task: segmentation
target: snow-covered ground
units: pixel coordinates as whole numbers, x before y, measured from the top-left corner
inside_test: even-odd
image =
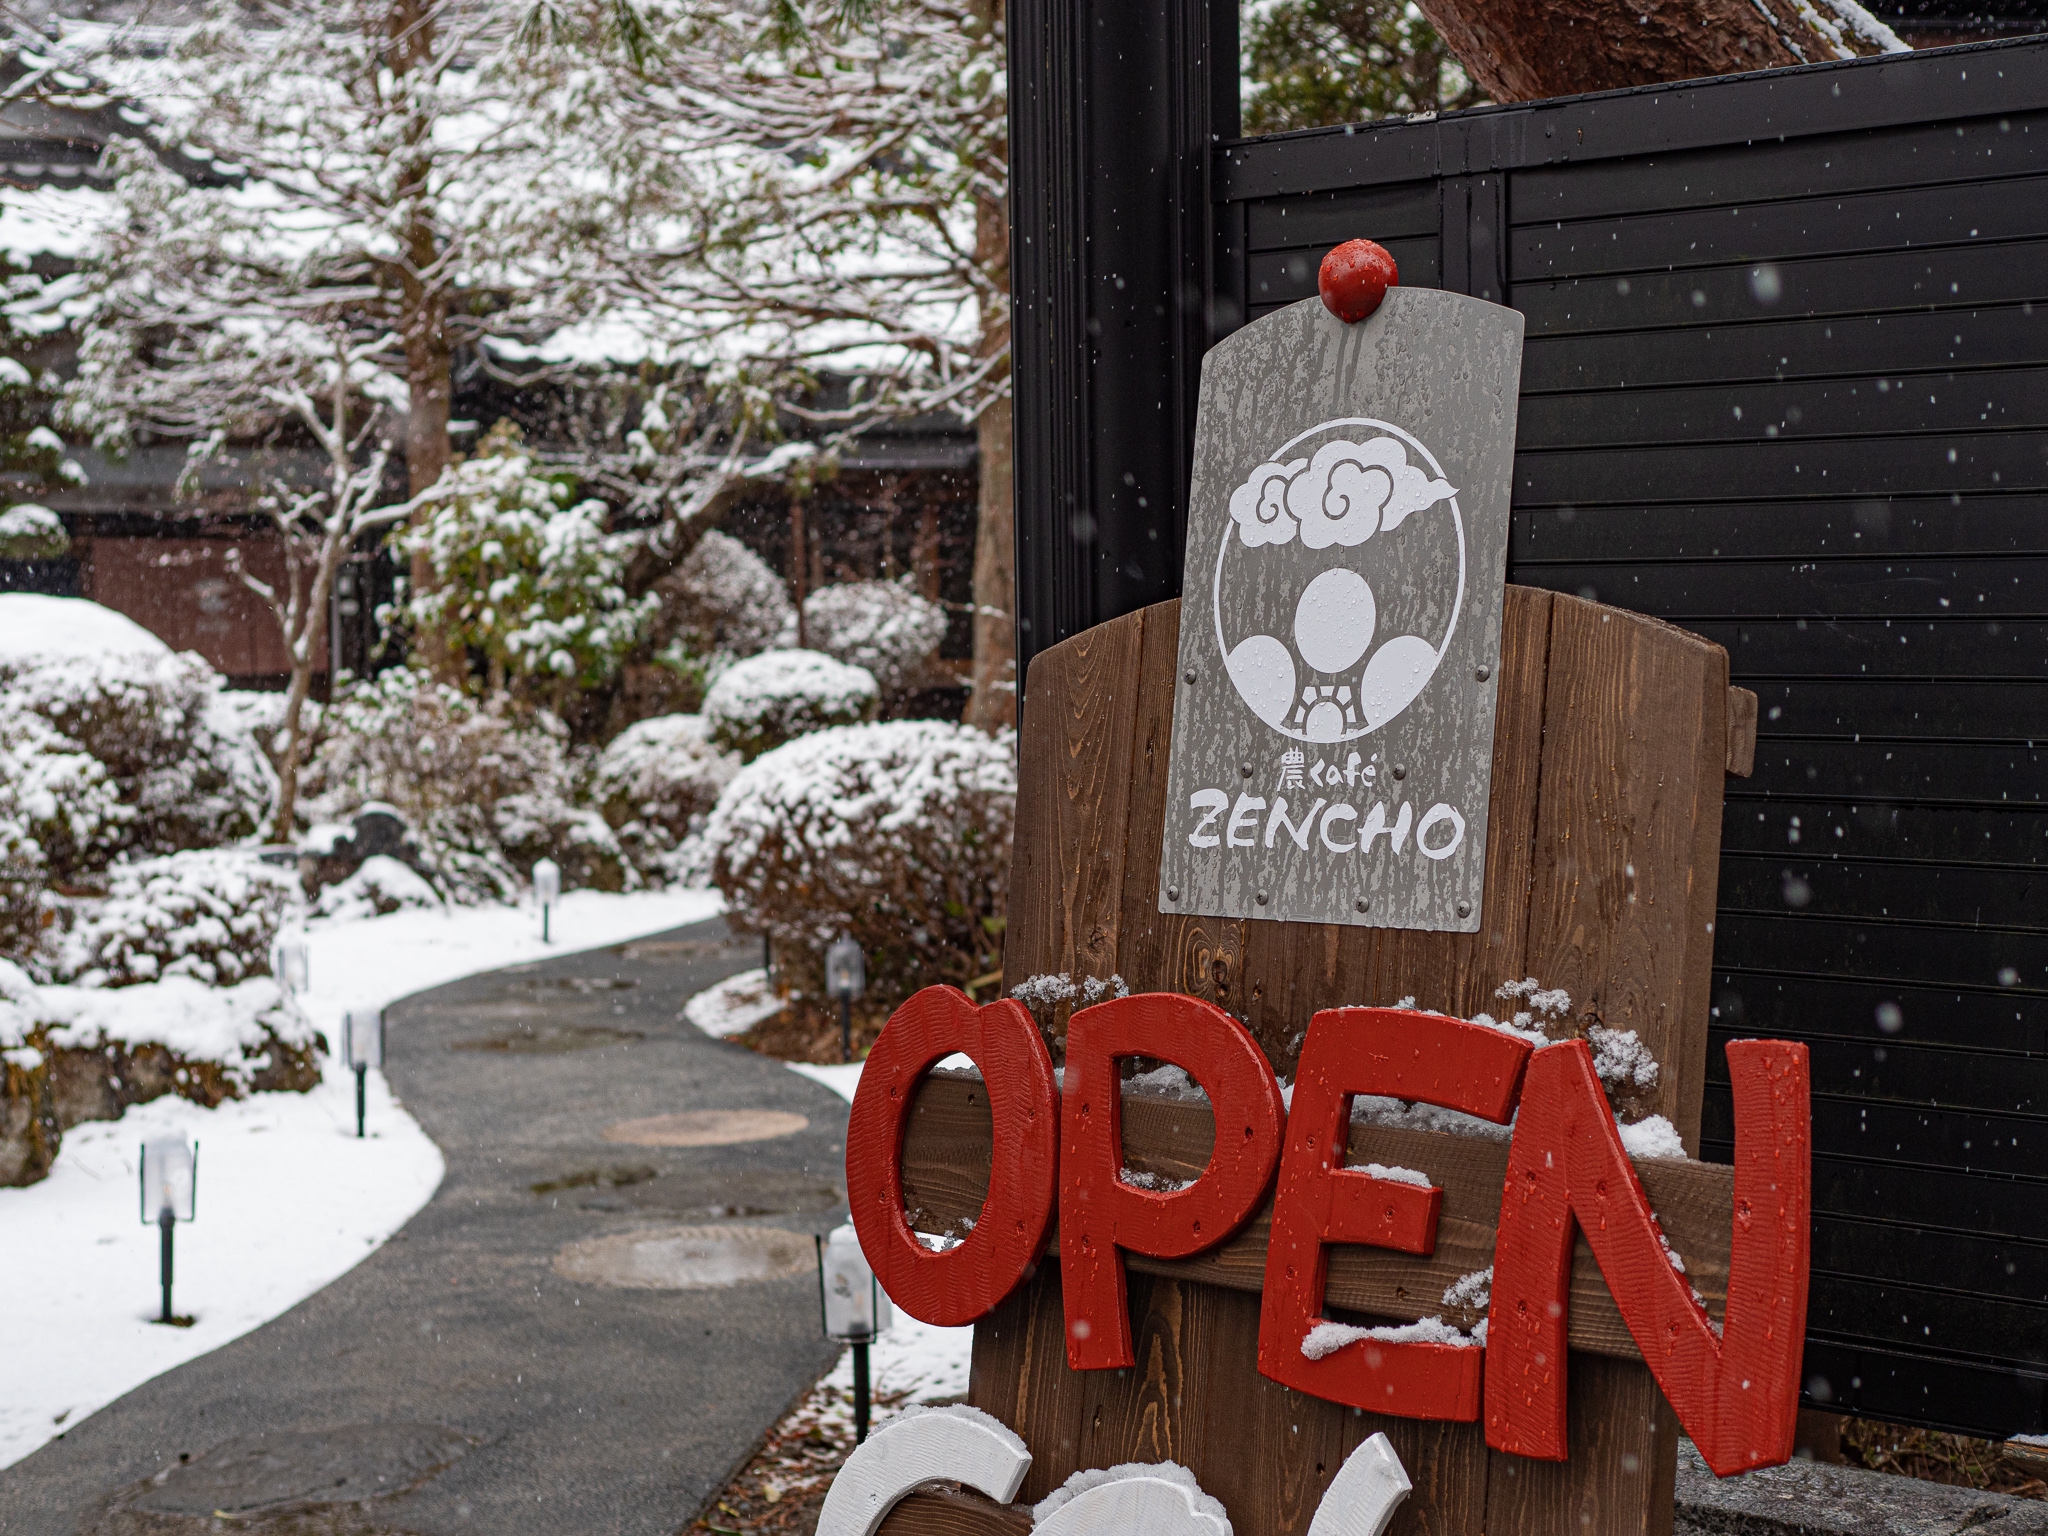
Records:
[[[11,1464],[130,1389],[275,1317],[353,1267],[393,1234],[431,1197],[443,1174],[442,1156],[374,1071],[369,1075],[368,1138],[354,1140],[354,1076],[329,1060],[323,1083],[309,1094],[265,1093],[209,1111],[172,1097],[133,1107],[118,1122],[84,1123],[68,1131],[50,1177],[28,1188],[0,1190],[0,1246],[7,1254],[6,1301],[16,1321],[0,1381],[0,1468]],[[500,966],[618,943],[717,915],[723,903],[715,892],[676,891],[619,896],[572,891],[553,910],[554,944],[541,945],[537,910],[498,907],[412,912],[315,928],[308,935],[311,986],[301,1002],[332,1043],[346,1008],[383,1006],[418,991]],[[176,1231],[174,1307],[196,1319],[189,1329],[157,1325],[158,1233],[140,1222],[136,1162],[143,1139],[177,1134],[200,1143],[197,1221]]]

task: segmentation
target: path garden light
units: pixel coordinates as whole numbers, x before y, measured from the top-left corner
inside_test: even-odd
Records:
[[[842,1061],[852,1061],[851,1010],[852,1002],[862,996],[865,989],[864,954],[857,942],[848,937],[836,941],[828,947],[825,959],[826,994],[839,1002],[841,1014]]]
[[[382,1066],[384,1059],[384,1017],[381,1009],[352,1009],[343,1016],[343,1061],[354,1071],[356,1078],[356,1103],[359,1140],[365,1135],[366,1075],[369,1068]]]
[[[174,1223],[196,1219],[196,1179],[197,1143],[171,1136],[142,1144],[140,1167],[140,1214],[143,1225],[156,1224],[161,1232],[160,1266],[161,1312],[158,1322],[171,1325],[175,1320],[172,1308]]]
[[[285,991],[294,996],[302,996],[310,987],[310,950],[303,933],[287,933],[278,939],[275,949],[273,965],[276,978]]]
[[[559,902],[561,891],[561,873],[559,865],[551,859],[544,858],[536,861],[532,869],[532,881],[535,894],[541,906],[543,918],[543,943],[550,942],[550,907]]]
[[[856,1444],[866,1439],[870,1410],[869,1344],[892,1325],[893,1315],[890,1301],[879,1286],[851,1223],[839,1226],[825,1237],[816,1239],[823,1329],[828,1338],[852,1345]]]

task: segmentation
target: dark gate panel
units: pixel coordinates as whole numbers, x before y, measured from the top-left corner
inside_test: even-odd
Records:
[[[1717,929],[1714,1040],[1768,1033],[1813,1047],[1817,1205],[1807,1387],[1814,1405],[1998,1436],[2043,1430],[2048,1363],[2048,44],[2033,41],[1467,114],[1434,122],[1253,140],[1218,152],[1218,295],[1252,317],[1313,293],[1316,261],[1337,240],[1367,234],[1390,246],[1406,280],[1505,298],[1528,317],[1510,578],[1667,617],[1721,643],[1763,707],[1755,778],[1730,782]],[[1712,1051],[1706,1155],[1727,1157],[1733,1128],[1719,1049]]]

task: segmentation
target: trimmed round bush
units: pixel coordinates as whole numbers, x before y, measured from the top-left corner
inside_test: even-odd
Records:
[[[701,714],[674,714],[637,722],[604,747],[592,770],[590,797],[636,863],[649,874],[689,836],[700,830],[722,791],[740,767],[737,757],[715,746]]]
[[[874,676],[863,668],[844,664],[821,652],[805,650],[772,650],[737,662],[724,670],[708,691],[702,712],[712,741],[723,750],[736,752],[748,762],[804,734],[871,719],[879,704],[879,692]]]
[[[262,863],[248,852],[204,849],[112,868],[105,898],[68,904],[69,924],[54,934],[37,966],[47,981],[117,988],[183,974],[210,986],[228,986],[270,973],[270,951],[283,918],[300,894],[295,872]]]
[[[912,590],[906,580],[874,580],[833,584],[814,591],[804,602],[805,635],[813,648],[870,671],[886,698],[918,687],[947,632],[947,619],[943,606]]]
[[[721,798],[704,833],[714,882],[728,900],[730,921],[743,930],[772,938],[779,972],[803,995],[821,993],[823,948],[848,934],[866,951],[870,1004],[885,1009],[926,984],[961,984],[996,968],[1017,795],[1014,735],[993,737],[953,722],[919,719],[815,731],[768,753],[740,771]]]

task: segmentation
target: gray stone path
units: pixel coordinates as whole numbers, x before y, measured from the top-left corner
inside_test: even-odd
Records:
[[[714,921],[645,941],[478,977],[411,998],[390,1012],[387,1070],[398,1095],[446,1155],[448,1175],[434,1198],[389,1245],[320,1293],[244,1338],[147,1383],[0,1475],[0,1530],[11,1536],[160,1535],[226,1530],[367,1536],[371,1533],[672,1533],[691,1520],[787,1406],[834,1358],[820,1336],[809,1235],[842,1219],[844,1102],[777,1063],[702,1036],[678,1017],[688,995],[759,960]],[[774,1228],[797,1236],[754,1243],[787,1272],[718,1290],[640,1289],[565,1279],[553,1262],[566,1247],[585,1243],[577,1273],[605,1272],[606,1235],[676,1226]],[[604,1130],[622,1121],[697,1111],[763,1111],[807,1120],[803,1130],[735,1145],[667,1146],[608,1143]]]

